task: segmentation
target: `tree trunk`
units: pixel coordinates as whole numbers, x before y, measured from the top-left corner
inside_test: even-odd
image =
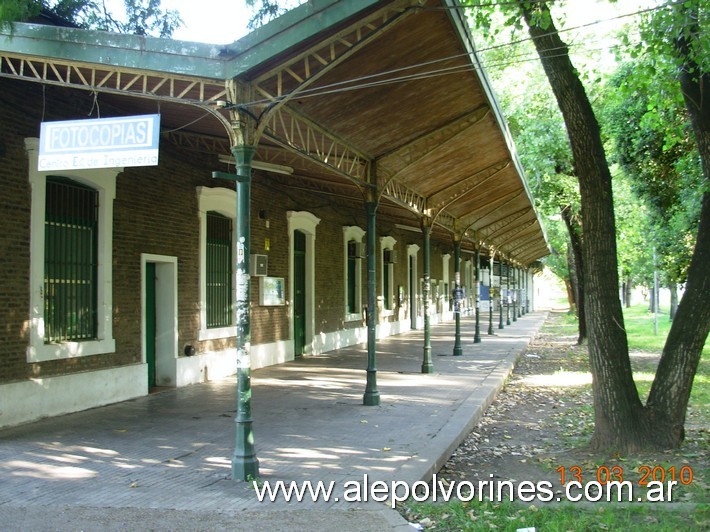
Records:
[[[570,205],[561,208],[561,214],[567,228],[574,260],[574,268],[576,280],[576,296],[578,323],[579,333],[577,343],[579,345],[583,344],[587,337],[587,330],[586,315],[584,303],[585,298],[584,283],[584,260],[582,254],[582,240],[581,229],[578,224],[572,216]]]
[[[671,322],[674,319],[677,311],[678,301],[678,286],[676,282],[672,282],[669,284],[670,296],[670,307],[669,318]]]
[[[623,452],[643,448],[650,432],[632,375],[627,340],[618,288],[618,271],[616,251],[616,237],[611,178],[596,118],[576,71],[569,58],[567,47],[558,34],[545,3],[535,3],[519,0],[518,4],[522,12],[565,121],[568,133],[580,189],[582,210],[585,307],[588,330],[590,365],[593,377],[595,424],[591,447],[598,450]],[[536,23],[536,13],[543,13],[548,24],[543,27]]]
[[[568,246],[566,254],[569,277],[569,292],[568,297],[571,303],[570,307],[574,312],[577,317],[578,315],[578,307],[577,303],[578,297],[578,282],[576,268],[574,260],[574,255],[571,249],[571,246]]]
[[[632,285],[631,278],[628,278],[625,284],[625,304],[627,308],[630,308],[632,304]]]
[[[576,315],[576,308],[574,290],[571,280],[568,278],[564,279],[570,311]]]
[[[688,19],[687,31],[675,42],[679,57],[685,60],[679,76],[679,80],[700,155],[705,184],[699,227],[695,247],[689,268],[685,291],[679,305],[665,344],[646,407],[650,421],[664,439],[660,443],[666,447],[676,447],[682,443],[687,406],[694,378],[710,328],[710,306],[706,295],[710,292],[710,97],[703,89],[710,86],[710,76],[689,58],[689,35],[698,35],[698,10],[686,10],[681,2],[676,7]]]

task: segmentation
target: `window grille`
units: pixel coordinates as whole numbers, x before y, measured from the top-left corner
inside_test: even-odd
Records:
[[[207,214],[206,271],[206,312],[207,328],[227,327],[232,325],[232,271],[232,219],[210,210]]]
[[[44,312],[45,323],[44,342],[51,343],[97,339],[97,256],[98,234],[98,191],[64,178],[48,177],[46,187],[45,223]]]

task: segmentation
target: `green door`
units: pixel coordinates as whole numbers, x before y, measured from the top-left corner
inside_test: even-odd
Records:
[[[145,331],[146,361],[148,368],[148,389],[152,388],[156,386],[156,304],[155,275],[156,267],[155,263],[146,263],[145,294]]]
[[[303,355],[305,343],[306,311],[306,242],[305,233],[297,230],[294,233],[294,249],[293,253],[294,269],[294,277],[293,281],[294,285],[294,353],[297,358]]]
[[[417,279],[416,278],[415,257],[410,255],[409,260],[409,298],[410,326],[412,330],[416,330],[417,326],[417,309],[416,286]]]

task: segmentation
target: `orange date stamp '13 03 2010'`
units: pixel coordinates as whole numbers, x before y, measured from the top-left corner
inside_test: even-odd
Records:
[[[694,477],[692,466],[686,465],[679,468],[675,466],[666,467],[658,466],[651,466],[641,465],[636,470],[640,476],[638,483],[641,486],[646,486],[651,482],[659,482],[664,483],[668,481],[676,482],[682,485],[690,485]],[[623,466],[615,465],[610,467],[603,465],[597,467],[595,476],[592,470],[592,478],[585,478],[585,472],[583,468],[576,465],[566,467],[562,465],[556,469],[560,476],[560,483],[564,485],[571,480],[582,483],[586,480],[593,480],[601,484],[612,482],[623,482],[627,480],[624,476],[624,470]]]
[[[569,497],[570,488],[574,486],[580,488],[584,487],[584,497],[588,500],[600,500],[603,486],[608,488],[615,487],[619,489],[618,497],[622,496],[623,487],[627,490],[629,501],[633,500],[633,484],[626,478],[623,466],[618,465],[610,466],[602,465],[597,467],[596,470],[586,471],[580,466],[575,465],[571,466],[560,466],[555,470],[560,476],[560,482],[566,489]],[[633,471],[640,477],[635,481],[639,486],[647,489],[646,497],[635,498],[640,502],[644,500],[651,502],[671,502],[673,498],[673,489],[679,485],[688,486],[693,482],[694,474],[691,466],[685,465],[679,468],[675,466],[664,467],[659,465],[653,466],[641,465]],[[593,495],[588,491],[589,486],[597,486],[597,496]],[[581,500],[581,496],[575,500]]]

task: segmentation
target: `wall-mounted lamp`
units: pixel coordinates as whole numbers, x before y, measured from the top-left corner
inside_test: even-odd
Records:
[[[194,356],[196,353],[194,346],[190,345],[186,345],[184,348],[184,355],[188,357]]]

